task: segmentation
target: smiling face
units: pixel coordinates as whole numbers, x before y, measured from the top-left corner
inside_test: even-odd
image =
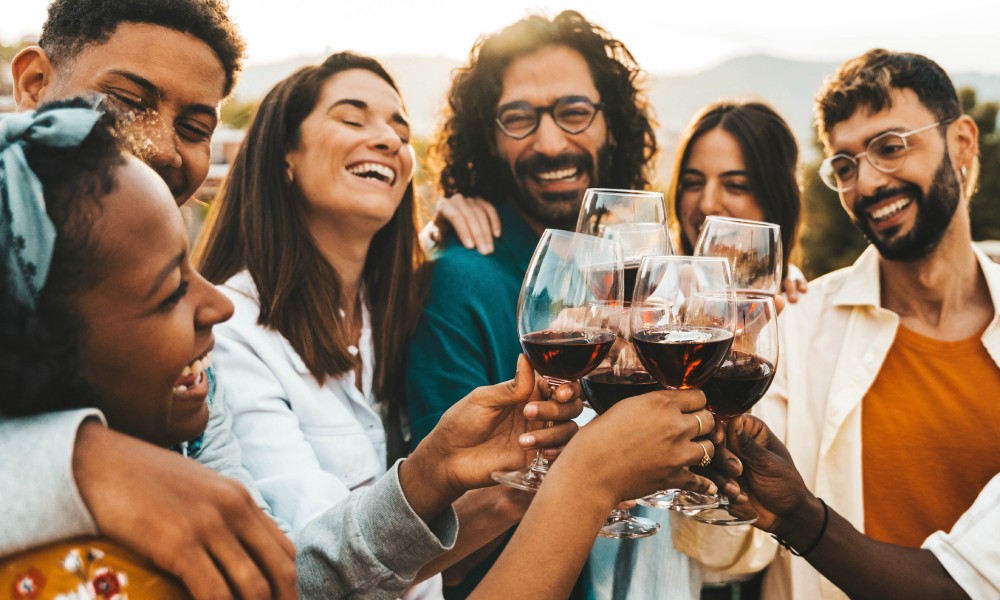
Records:
[[[902,167],[891,173],[884,173],[874,168],[866,157],[859,158],[857,182],[853,188],[840,194],[842,204],[856,225],[876,247],[882,256],[889,260],[919,260],[931,254],[943,238],[962,199],[961,185],[955,164],[963,164],[960,150],[966,146],[957,136],[957,131],[967,126],[962,118],[951,125],[934,128],[907,138],[908,151]],[[866,150],[868,141],[888,131],[904,133],[941,120],[921,103],[915,92],[909,89],[897,89],[892,92],[892,106],[875,114],[861,108],[849,118],[833,126],[827,135],[826,148],[829,154],[843,153],[853,156]]]
[[[97,283],[78,294],[72,302],[84,325],[81,374],[100,394],[105,415],[113,428],[164,447],[195,438],[204,431],[208,419],[206,366],[214,342],[212,326],[231,317],[233,305],[193,269],[188,258],[188,239],[183,220],[161,178],[138,160],[130,157],[124,166],[115,169],[115,189],[103,198],[101,215],[91,234],[95,248],[92,273],[85,273],[83,280]]]
[[[516,140],[506,135],[494,126],[494,138],[499,159],[505,163],[513,185],[512,199],[523,214],[543,227],[574,228],[584,192],[587,188],[597,186],[596,175],[599,171],[599,155],[608,142],[608,133],[603,111],[599,111],[591,125],[581,133],[571,134],[559,128],[548,113],[541,117],[537,129],[523,139]],[[565,46],[546,46],[512,61],[504,72],[502,92],[497,107],[516,102],[525,102],[534,107],[549,106],[562,97],[583,96],[595,104],[601,101],[587,62],[579,52]]]
[[[679,215],[684,236],[694,245],[706,217],[713,215],[760,221],[767,220],[752,192],[743,153],[735,137],[719,126],[696,138],[690,145],[686,162],[682,166],[678,181]]]
[[[45,86],[34,96],[26,89],[17,91],[19,103],[25,108],[34,108],[40,102],[76,96],[86,92],[98,92],[105,95],[113,105],[134,117],[132,132],[141,143],[140,155],[166,182],[178,205],[190,198],[206,178],[210,160],[210,140],[218,121],[218,108],[223,98],[226,77],[221,61],[208,45],[194,36],[161,26],[126,22],[121,24],[105,43],[84,48],[69,64],[46,70]],[[48,64],[38,56],[38,48],[32,50],[36,64]]]
[[[390,220],[401,202],[414,172],[414,154],[409,142],[411,132],[399,94],[381,77],[366,69],[352,69],[335,74],[323,85],[316,105],[300,126],[298,145],[286,155],[287,173],[306,202],[306,210],[310,223],[327,222],[342,230],[377,231]]]

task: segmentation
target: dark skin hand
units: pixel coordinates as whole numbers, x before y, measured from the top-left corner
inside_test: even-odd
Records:
[[[822,504],[806,487],[783,443],[774,436],[763,421],[745,414],[726,426],[726,444],[742,462],[744,468],[741,478],[743,492],[734,502],[730,512],[745,515],[748,507],[759,514],[755,527],[776,535],[798,551],[808,550],[819,537],[819,542],[804,558],[823,575],[853,598],[890,599],[926,598],[945,599],[964,599],[968,597],[931,552],[923,549],[902,547],[873,540],[859,531],[830,507],[827,527],[820,537],[824,515]]]
[[[298,598],[294,545],[255,503],[242,485],[186,458],[109,429],[91,420],[80,427],[74,451],[73,470],[82,497],[93,517],[101,534],[132,550],[181,580],[195,599],[225,599],[237,597],[247,599]]]

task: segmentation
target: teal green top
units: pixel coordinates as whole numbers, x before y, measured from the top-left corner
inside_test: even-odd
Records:
[[[539,237],[508,203],[497,206],[502,226],[502,236],[495,241],[495,252],[484,257],[474,249],[467,249],[452,235],[433,258],[430,288],[418,327],[409,346],[407,361],[407,395],[413,448],[429,433],[449,407],[477,387],[499,383],[513,377],[520,348],[516,326],[516,308],[522,282]]]

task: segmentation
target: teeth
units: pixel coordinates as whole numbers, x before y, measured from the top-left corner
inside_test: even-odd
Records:
[[[175,393],[179,393],[187,391],[189,387],[184,385],[181,385],[174,387],[173,390]]]
[[[211,367],[212,363],[212,356],[211,352],[208,352],[201,360],[201,361],[205,369]]]
[[[909,198],[902,198],[898,200],[869,213],[872,219],[876,221],[884,220],[894,215],[909,205],[913,201]]]
[[[396,176],[395,172],[391,167],[376,163],[363,163],[347,168],[351,174],[366,176],[364,175],[374,174],[381,180],[390,184],[394,183]]]
[[[188,365],[182,370],[181,377],[186,377],[191,375],[192,374],[192,370],[191,365]]]
[[[570,178],[576,175],[579,170],[575,168],[568,168],[538,173],[536,174],[537,178],[546,181],[552,181],[566,179]]]

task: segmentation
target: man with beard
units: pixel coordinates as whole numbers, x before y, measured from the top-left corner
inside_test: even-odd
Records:
[[[786,444],[807,486],[858,529],[877,541],[918,548],[934,531],[948,531],[1000,468],[1000,329],[996,318],[1000,292],[1000,270],[971,241],[969,206],[978,168],[978,130],[973,120],[962,112],[956,92],[946,73],[927,57],[878,49],[846,62],[817,97],[817,126],[827,154],[820,171],[825,183],[839,193],[843,207],[872,243],[854,265],[811,282],[808,296],[784,309],[781,326],[782,361],[769,393],[755,411]],[[801,599],[845,597],[806,563],[783,551],[765,578],[765,597],[777,586]]]
[[[413,447],[433,428],[447,408],[475,387],[504,381],[521,351],[515,325],[516,305],[522,281],[536,244],[545,228],[574,229],[584,191],[589,187],[644,188],[649,182],[647,168],[657,148],[645,98],[635,86],[639,68],[624,45],[574,11],[565,11],[553,19],[532,15],[478,41],[470,54],[469,64],[457,71],[449,95],[449,113],[434,148],[443,167],[439,180],[445,194],[484,198],[495,207],[502,224],[502,234],[495,242],[495,252],[486,256],[452,238],[445,241],[432,264],[432,279],[422,318],[409,349],[407,365],[407,391]],[[461,596],[473,587],[492,561],[487,561],[452,595]]]

